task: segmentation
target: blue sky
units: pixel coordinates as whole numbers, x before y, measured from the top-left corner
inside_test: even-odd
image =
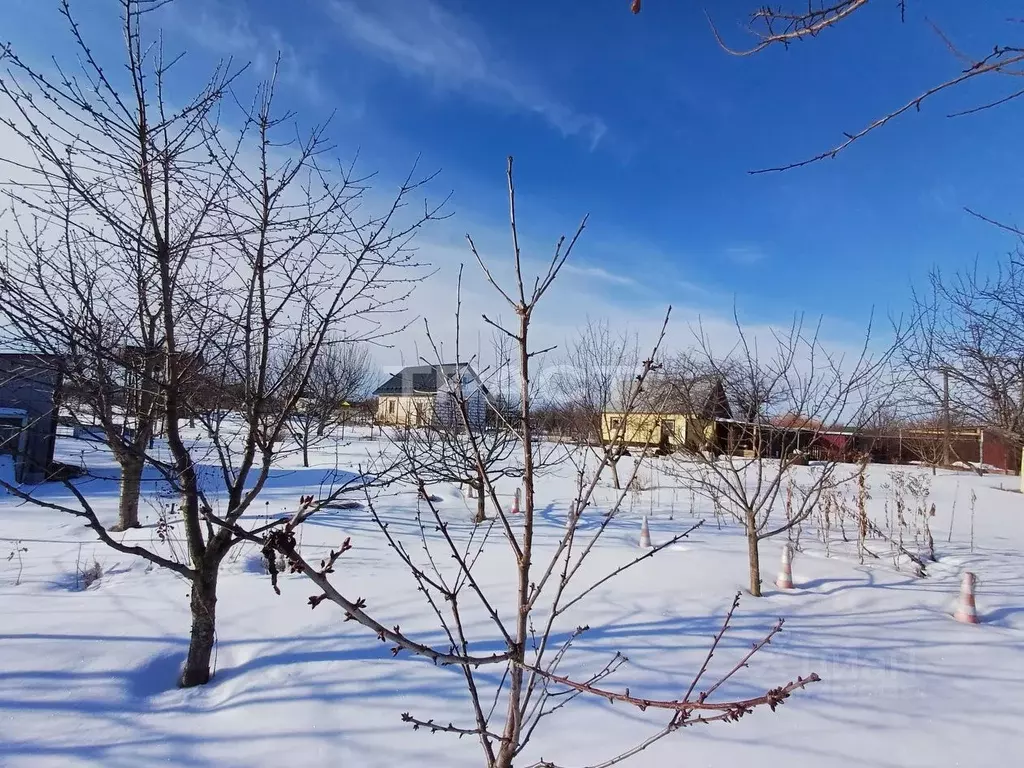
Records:
[[[1024,104],[948,121],[945,114],[1012,90],[1013,82],[978,82],[930,103],[829,161],[781,174],[751,176],[746,171],[813,155],[959,69],[958,63],[927,22],[924,14],[969,52],[988,51],[1006,29],[1005,19],[1020,10],[1012,0],[911,0],[903,25],[893,2],[873,4],[847,23],[808,43],[738,59],[717,48],[700,2],[646,0],[643,14],[632,16],[626,0],[528,2],[510,0],[178,0],[162,17],[171,46],[188,50],[195,73],[223,54],[253,61],[253,75],[265,74],[278,49],[282,52],[286,102],[308,123],[334,113],[333,131],[343,157],[358,150],[366,168],[379,168],[383,179],[398,179],[418,153],[424,168],[441,168],[438,193],[453,190],[453,217],[426,236],[423,250],[440,269],[412,309],[428,316],[446,303],[455,264],[465,257],[460,236],[469,229],[497,256],[505,255],[504,162],[508,153],[516,156],[521,213],[529,245],[540,250],[589,212],[591,225],[559,295],[550,333],[559,335],[582,313],[649,322],[670,301],[687,317],[727,318],[735,301],[744,317],[759,324],[783,321],[795,310],[826,315],[837,337],[855,334],[873,305],[880,313],[905,309],[911,283],[920,284],[933,264],[950,270],[978,261],[987,266],[1015,245],[1009,237],[963,213],[964,205],[1012,222],[1021,201],[1022,162],[1015,134]],[[52,40],[64,40],[52,0],[7,0],[3,36],[36,56],[52,54]],[[715,2],[714,17],[728,40],[743,44],[743,14],[757,4],[752,0]],[[114,2],[87,2],[87,30],[112,51],[117,42],[110,25]]]

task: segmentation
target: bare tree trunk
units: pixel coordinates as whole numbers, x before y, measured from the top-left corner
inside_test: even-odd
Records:
[[[180,687],[186,688],[205,684],[209,682],[211,675],[211,658],[215,642],[216,596],[219,563],[204,563],[192,583],[190,608],[192,616],[192,623],[189,650],[179,683]]]
[[[610,467],[613,485],[614,490],[621,490],[621,484],[618,469],[618,465],[619,455],[614,455],[610,461]]]
[[[759,554],[759,542],[756,529],[756,521],[752,513],[747,513],[745,523],[748,548],[748,560],[750,585],[750,594],[754,597],[762,597],[761,584]]]
[[[302,447],[303,467],[308,469],[309,465],[309,450],[308,452],[309,443],[308,434],[304,434],[302,440]]]
[[[484,491],[483,484],[478,487],[474,486],[477,498],[477,508],[476,515],[474,519],[474,523],[482,523],[486,521],[486,495]]]
[[[118,523],[110,529],[117,532],[140,527],[138,508],[139,504],[142,474],[144,467],[144,460],[135,457],[121,461],[122,471],[120,485],[118,512]]]
[[[517,615],[516,619],[515,640],[510,664],[508,706],[502,744],[495,761],[495,768],[511,768],[522,733],[522,716],[521,703],[523,694],[524,672],[523,665],[529,640],[530,622],[529,597],[531,585],[532,550],[534,518],[534,494],[535,490],[532,421],[530,393],[530,356],[528,342],[530,315],[528,311],[520,311],[518,345],[519,349],[521,402],[520,407],[524,472],[523,477],[524,498],[521,555],[518,565]]]

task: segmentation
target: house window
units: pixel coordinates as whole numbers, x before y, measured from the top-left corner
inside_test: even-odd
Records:
[[[388,408],[389,414],[394,415],[396,407],[396,404],[394,400],[390,400],[388,404]]]

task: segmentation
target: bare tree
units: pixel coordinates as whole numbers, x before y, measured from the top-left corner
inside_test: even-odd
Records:
[[[909,339],[904,361],[916,378],[913,402],[929,419],[937,410],[941,419],[943,463],[950,463],[950,412],[958,411],[978,424],[991,427],[1020,447],[1024,442],[1021,418],[1024,413],[1024,365],[1018,328],[1020,316],[1017,298],[1022,282],[1022,257],[1018,250],[992,275],[983,275],[975,268],[951,276],[935,271],[930,277],[930,289],[916,296],[915,332]],[[1024,73],[1024,49],[1019,18],[1008,17],[1004,26],[993,25],[989,41],[979,43],[975,53],[962,49],[950,35],[929,20],[932,29],[948,49],[953,69],[936,83],[855,131],[843,131],[843,139],[829,148],[798,161],[753,171],[757,173],[784,171],[833,158],[873,132],[908,113],[917,112],[940,95],[982,77],[1007,85],[1002,95],[947,113],[946,118],[959,118],[998,108],[1024,96],[1018,80]],[[739,49],[730,48],[714,30],[721,45],[732,54],[748,55],[816,36],[854,17],[867,14],[868,0],[819,0],[787,9],[779,6],[761,8],[752,13],[749,31],[757,38],[754,45]],[[964,207],[968,214],[1024,240],[1024,230]],[[900,21],[906,21],[907,0],[899,0]]]
[[[310,563],[295,549],[295,530],[313,500],[296,512],[295,522],[262,538],[267,554],[284,553],[292,570],[304,573],[319,591],[308,599],[313,608],[327,601],[343,609],[345,617],[366,627],[397,654],[404,650],[459,669],[466,683],[466,723],[458,723],[446,713],[444,722],[407,713],[401,717],[414,728],[477,738],[488,768],[507,768],[524,759],[524,753],[544,718],[581,695],[592,695],[666,715],[657,731],[599,765],[615,765],[678,729],[697,722],[732,721],[762,705],[773,707],[818,676],[803,678],[742,701],[716,701],[715,692],[782,628],[778,624],[717,682],[696,693],[712,655],[729,624],[735,602],[706,659],[678,700],[659,700],[612,688],[604,681],[626,661],[619,653],[595,674],[581,679],[561,672],[574,641],[587,630],[567,612],[594,597],[605,583],[688,535],[689,531],[672,537],[603,575],[587,574],[584,565],[618,515],[627,492],[621,490],[589,533],[576,523],[592,501],[607,456],[588,481],[581,474],[573,504],[550,552],[535,548],[541,518],[537,482],[540,445],[536,438],[532,406],[534,361],[544,350],[535,348],[530,332],[536,311],[573,250],[586,220],[570,240],[560,239],[549,261],[534,278],[525,274],[519,247],[511,157],[508,176],[514,278],[508,286],[500,283],[470,238],[470,247],[481,270],[501,300],[513,311],[516,321],[510,328],[491,315],[483,318],[513,343],[519,407],[514,424],[523,476],[521,516],[514,517],[499,503],[489,473],[484,475],[493,514],[487,524],[470,527],[467,536],[448,520],[426,493],[422,493],[418,548],[410,547],[394,534],[368,495],[369,509],[396,557],[409,572],[445,639],[437,648],[408,635],[330,577],[349,544],[347,540],[320,563]],[[501,536],[511,555],[507,589],[486,591],[478,579],[476,566],[493,536]],[[664,325],[650,355],[641,361],[620,408],[627,414],[635,408],[656,361],[665,332]],[[489,620],[483,627],[466,621],[471,611],[482,611]],[[560,763],[543,758],[532,766],[554,768]],[[500,678],[479,669],[500,667]],[[473,653],[472,648],[496,646],[494,650]],[[238,535],[260,538],[238,529]],[[423,557],[410,554],[422,547]]]
[[[972,462],[978,459],[978,440],[974,440],[973,450],[963,451],[964,444],[960,437],[960,431],[965,425],[963,418],[958,415],[953,415],[947,420],[943,414],[937,416],[894,422],[889,426],[888,439],[890,443],[894,438],[898,443],[898,456],[900,461],[919,461],[932,468],[932,475],[936,474],[937,467],[951,467],[958,463]]]
[[[114,402],[120,384],[110,382],[103,366],[142,375],[166,427],[166,452],[134,443],[139,459],[158,470],[178,493],[186,546],[185,557],[115,539],[105,530],[87,493],[68,481],[76,506],[6,484],[9,491],[32,503],[82,517],[108,547],[144,558],[185,578],[191,587],[191,640],[179,683],[184,687],[207,683],[216,635],[217,584],[221,561],[240,540],[240,522],[262,490],[282,443],[288,421],[329,338],[370,339],[384,333],[378,316],[397,309],[413,283],[407,270],[416,264],[408,243],[416,230],[439,213],[435,206],[407,216],[402,209],[427,180],[410,176],[376,215],[367,198],[367,183],[349,167],[332,165],[324,125],[302,134],[289,114],[278,114],[273,106],[274,80],[259,88],[250,104],[224,98],[236,80],[230,66],[220,66],[192,99],[168,94],[170,75],[181,57],[165,55],[161,41],[145,35],[147,15],[164,2],[120,0],[125,51],[120,69],[102,65],[82,35],[68,0],[60,4],[80,60],[74,74],[57,67],[51,76],[5,48],[9,72],[0,78],[0,92],[14,113],[3,121],[29,161],[8,160],[25,179],[10,194],[18,235],[8,239],[5,290],[12,290],[21,343],[52,350],[68,361],[83,388],[96,388],[104,402]],[[327,500],[366,481],[348,476],[324,490]],[[126,346],[141,347],[146,367],[128,366],[119,355]],[[229,130],[216,121],[233,104],[239,105],[238,123]],[[183,433],[182,421],[199,418],[202,436],[198,441]],[[277,347],[287,348],[284,358],[272,358]]]
[[[340,426],[343,431],[349,412],[349,401],[360,400],[366,396],[376,378],[376,370],[367,346],[356,343],[348,343],[342,340],[328,340],[310,372],[302,396],[287,419],[288,431],[301,450],[304,467],[309,467],[309,450],[328,437]]]
[[[494,340],[494,365],[474,376],[470,365],[457,366],[453,374],[446,374],[439,349],[431,338],[428,326],[427,334],[434,352],[437,376],[442,379],[437,412],[429,423],[419,428],[395,428],[389,437],[402,456],[406,473],[419,485],[442,482],[454,483],[466,487],[475,502],[474,523],[485,523],[489,496],[493,496],[495,484],[501,479],[522,477],[522,467],[515,461],[518,435],[502,400],[491,393],[507,392],[513,374],[510,345],[501,336]],[[458,359],[458,335],[456,331],[456,355]],[[457,294],[461,293],[461,272]],[[456,326],[460,322],[457,309]]]
[[[928,290],[914,294],[915,324],[902,350],[902,362],[913,379],[909,395],[920,420],[932,420],[934,428],[945,429],[967,422],[986,427],[1005,437],[1019,447],[1024,445],[1024,307],[1021,296],[1024,285],[1024,257],[1017,251],[1003,261],[993,275],[981,275],[977,267],[949,275],[936,270],[931,274]]]
[[[609,428],[605,429],[605,416],[618,408],[629,391],[634,373],[638,368],[641,356],[637,339],[627,333],[616,333],[607,320],[587,321],[579,334],[568,346],[561,364],[557,366],[552,381],[562,408],[571,418],[574,436],[581,445],[589,446],[601,456],[608,451],[608,464],[614,489],[620,489],[619,460],[625,453],[629,426],[621,419]]]
[[[755,597],[761,596],[760,542],[787,532],[811,516],[824,490],[853,479],[857,472],[842,472],[842,463],[857,458],[865,446],[852,444],[863,425],[886,404],[885,393],[892,391],[892,380],[886,371],[892,350],[872,355],[870,329],[860,350],[850,359],[828,349],[820,337],[820,325],[808,326],[798,316],[788,330],[774,331],[767,346],[749,338],[737,320],[739,340],[730,353],[718,355],[702,328],[697,331],[698,351],[692,359],[699,364],[702,376],[717,377],[735,403],[733,418],[710,422],[705,429],[695,431],[701,439],[684,444],[669,471],[715,504],[716,511],[732,517],[743,526],[748,545],[749,591]],[[816,459],[814,466],[796,476],[793,466],[807,464],[809,458]],[[786,483],[794,477],[796,494]],[[792,494],[786,504],[781,503],[785,492]]]
[[[918,411],[914,419],[940,412],[945,435],[943,460],[948,463],[950,412],[957,409],[979,424],[992,427],[1021,445],[1021,415],[1024,410],[1024,367],[1017,330],[1019,326],[1016,299],[1021,283],[1021,254],[1012,254],[995,276],[981,276],[976,268],[951,276],[933,272],[929,291],[916,296],[916,330],[909,340],[905,360],[918,381],[911,398]],[[1024,73],[1024,45],[1019,18],[1009,17],[992,26],[989,40],[978,42],[976,52],[967,51],[930,20],[926,21],[950,52],[951,72],[936,78],[936,83],[857,130],[843,131],[843,138],[827,149],[796,161],[756,170],[751,173],[782,172],[834,158],[860,140],[909,113],[918,112],[940,95],[980,78],[1007,85],[1003,94],[945,114],[947,118],[958,118],[1001,107],[1024,96],[1018,80]],[[711,28],[721,47],[732,55],[745,56],[815,38],[854,18],[867,18],[869,0],[814,0],[804,3],[766,5],[751,11],[747,30],[753,42],[738,46],[727,44],[712,20]],[[967,213],[1021,239],[1024,229],[965,208]],[[887,18],[907,22],[907,0],[901,0],[880,13],[889,13]],[[633,13],[640,12],[640,3],[632,3]],[[870,8],[883,9],[885,4],[872,3]]]
[[[13,207],[14,236],[4,240],[4,257],[0,265],[0,315],[6,322],[5,341],[37,352],[41,364],[51,368],[62,377],[68,398],[78,406],[67,414],[80,423],[98,424],[121,470],[118,521],[111,530],[121,531],[140,526],[138,512],[145,451],[154,435],[161,403],[155,383],[161,363],[157,348],[157,319],[124,291],[126,273],[137,286],[150,278],[137,257],[138,249],[129,242],[120,252],[124,262],[116,265],[98,250],[93,238],[73,226],[74,191],[55,175],[46,180],[52,185],[45,202],[31,199],[18,187],[8,191]],[[0,78],[0,92],[12,100],[16,84],[9,78]]]

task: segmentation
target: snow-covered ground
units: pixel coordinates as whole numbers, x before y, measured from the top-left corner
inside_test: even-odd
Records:
[[[188,643],[188,584],[168,572],[102,547],[81,520],[0,497],[0,766],[380,766],[477,766],[482,763],[475,740],[413,730],[399,719],[404,711],[423,719],[471,723],[460,673],[391,650],[327,602],[311,612],[306,599],[317,591],[298,574],[282,578],[282,596],[274,595],[254,546],[235,549],[221,573],[215,680],[201,689],[179,690],[173,686]],[[744,598],[711,670],[725,671],[782,616],[786,628],[728,688],[727,694],[745,697],[816,671],[824,680],[795,695],[775,713],[762,709],[738,723],[683,729],[627,762],[634,766],[702,766],[785,765],[800,768],[1017,765],[1024,748],[1024,505],[1015,478],[901,468],[927,489],[937,561],[923,580],[885,554],[862,563],[836,530],[827,555],[812,526],[805,528],[793,567],[796,589],[784,593],[772,587],[784,538],[762,543],[765,598]],[[560,633],[584,622],[593,627],[578,642],[561,672],[587,677],[621,650],[630,660],[606,684],[648,697],[672,699],[684,693],[736,592],[747,585],[745,540],[735,523],[716,520],[710,504],[676,487],[658,470],[642,472],[653,489],[632,494],[589,566],[595,575],[636,557],[640,515],[648,514],[655,544],[707,518],[697,533],[609,582],[567,616]],[[388,623],[435,644],[444,644],[433,617],[363,508],[325,512],[303,527],[301,549],[310,554],[353,537],[334,577]],[[565,766],[590,766],[657,731],[667,716],[583,696],[544,721],[521,765],[543,757]],[[363,464],[379,442],[358,440],[320,450],[309,470],[289,459],[275,474],[259,505],[272,514],[293,507],[301,493],[318,493],[326,475]],[[575,477],[565,464],[540,480],[538,550],[549,553],[561,535]],[[82,480],[80,485],[109,521],[116,517],[116,472],[103,452],[74,439],[60,440],[61,455],[109,478]],[[407,487],[387,489],[377,503],[392,532],[419,546],[415,494]],[[504,541],[496,535],[478,563],[478,577],[488,591],[510,600],[515,581]],[[870,513],[880,527],[894,514],[892,467],[869,468]],[[472,502],[448,485],[433,488],[454,537],[469,536]],[[951,617],[963,570],[978,574],[978,627],[955,622]],[[148,526],[129,535],[154,546],[173,546],[178,528],[161,544],[154,526],[160,489],[154,481],[143,513]],[[469,629],[480,638],[494,633],[483,615]],[[103,575],[86,588],[84,575],[95,562]],[[597,509],[585,512],[581,527],[598,525]],[[50,498],[70,497],[59,485],[44,490]]]

